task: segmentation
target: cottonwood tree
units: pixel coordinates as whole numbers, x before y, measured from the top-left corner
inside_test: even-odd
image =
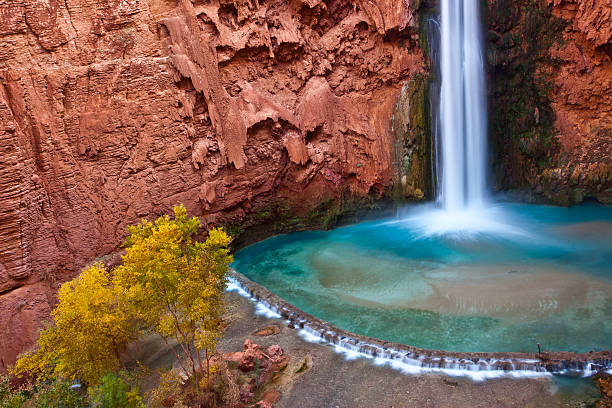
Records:
[[[125,242],[126,253],[123,257],[123,264],[115,270],[114,283],[130,313],[142,323],[144,329],[159,334],[174,353],[184,371],[193,373],[196,387],[199,387],[198,371],[210,373],[210,358],[222,331],[223,296],[229,264],[233,260],[227,248],[231,238],[221,229],[211,229],[205,242],[196,242],[194,238],[202,224],[197,217],[188,218],[186,209],[183,205],[174,207],[174,217],[162,216],[153,223],[146,220],[135,226],[129,227],[129,236]],[[181,357],[172,346],[173,339],[183,352]],[[201,356],[203,351],[205,355],[206,369]]]
[[[97,263],[83,271],[78,277],[62,285],[58,294],[58,306],[52,311],[53,324],[41,331],[36,349],[21,356],[12,372],[18,376],[29,375],[44,380],[59,376],[69,380],[77,379],[93,385],[107,372],[116,370],[122,365],[120,354],[127,343],[137,337],[133,319],[121,304],[119,297],[112,284],[111,274],[102,264]]]

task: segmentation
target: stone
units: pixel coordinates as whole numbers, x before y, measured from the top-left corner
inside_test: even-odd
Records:
[[[610,192],[600,193],[601,189],[606,190],[611,187],[612,164],[609,159],[612,155],[612,96],[609,79],[612,75],[610,48],[612,44],[612,14],[607,0],[544,0],[540,2],[521,0],[507,4],[498,0],[488,0],[489,10],[488,24],[490,43],[496,54],[496,66],[490,69],[491,83],[495,84],[495,76],[508,72],[503,81],[510,85],[507,92],[516,95],[520,101],[532,109],[521,111],[520,117],[515,118],[519,126],[511,133],[506,126],[494,128],[491,135],[503,147],[498,154],[503,164],[497,169],[499,189],[513,189],[529,186],[538,200],[561,204],[578,203],[587,198],[593,198],[604,204],[612,200]],[[520,75],[515,75],[517,66],[523,66],[534,65],[533,77],[538,83],[544,98],[526,93],[519,84],[511,82],[520,79]],[[547,40],[535,40],[527,34],[536,14],[548,16],[538,24],[545,32],[537,34],[552,36]],[[548,170],[558,172],[558,177],[543,180],[541,176]],[[595,175],[601,175],[602,168],[605,180],[601,187],[594,181]],[[544,143],[541,148],[542,139],[533,136],[542,132],[544,139],[551,137],[552,143]],[[512,144],[519,134],[526,135],[517,146]],[[542,13],[530,11],[538,7]],[[512,118],[502,125],[511,125]],[[493,116],[496,108],[493,100]],[[537,57],[538,61],[527,59]]]
[[[604,371],[600,371],[592,378],[599,391],[601,395],[601,399],[598,401],[599,405],[598,406],[607,408],[612,407],[612,375],[608,374]]]
[[[245,339],[243,351],[225,354],[222,356],[223,360],[235,362],[238,368],[251,379],[241,386],[239,393],[240,401],[246,404],[250,402],[258,391],[258,387],[263,387],[271,381],[273,376],[285,368],[289,361],[289,357],[284,355],[280,346],[276,345],[271,345],[264,351],[260,346],[249,339]],[[281,395],[276,391],[268,390],[260,401],[255,405],[262,407],[270,407]]]
[[[267,326],[261,329],[260,329],[253,333],[255,336],[259,336],[261,337],[274,335],[279,333],[280,331],[279,327],[275,325],[270,325],[272,326]]]
[[[356,196],[379,196],[392,183],[390,116],[404,80],[426,67],[416,40],[410,39],[415,30],[415,10],[406,2],[379,0],[277,2],[191,1],[112,0],[107,2],[27,0],[0,4],[0,234],[0,308],[11,311],[22,300],[36,303],[23,319],[0,317],[0,341],[12,344],[0,347],[1,371],[14,362],[18,353],[33,345],[39,327],[52,307],[54,290],[93,260],[118,251],[131,223],[169,213],[173,205],[181,203],[211,226],[236,225],[276,200],[285,201],[297,213],[303,213],[347,191]],[[43,305],[38,284],[51,288]]]
[[[255,405],[261,408],[272,408],[274,403],[280,398],[280,394],[278,391],[274,390],[269,390],[264,393],[262,399]]]
[[[0,327],[3,331],[0,341],[0,371],[5,371],[14,364],[14,357],[25,349],[33,346],[38,338],[38,329],[42,322],[49,319],[52,305],[52,290],[46,283],[41,282],[19,287],[0,297]]]

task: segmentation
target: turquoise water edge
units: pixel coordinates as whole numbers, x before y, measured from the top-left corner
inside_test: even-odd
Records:
[[[544,350],[581,352],[612,349],[612,208],[589,203],[569,208],[519,204],[496,204],[467,215],[440,214],[433,206],[413,206],[405,208],[398,217],[375,220],[326,231],[299,232],[273,237],[236,252],[233,268],[306,312],[346,330],[360,334],[419,347],[453,351],[501,351],[536,352],[538,342]]]

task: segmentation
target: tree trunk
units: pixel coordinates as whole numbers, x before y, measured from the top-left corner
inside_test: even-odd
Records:
[[[206,356],[206,370],[207,380],[209,380],[210,370],[210,360],[212,356],[212,353],[210,353],[207,347],[205,352]]]
[[[201,354],[201,351],[197,349],[196,349],[198,360],[199,369],[203,372],[204,370]]]
[[[185,375],[188,371],[184,365],[178,354],[174,348],[170,346],[167,339],[163,336],[161,336],[167,346],[172,352],[177,360],[177,361],[185,373]]]

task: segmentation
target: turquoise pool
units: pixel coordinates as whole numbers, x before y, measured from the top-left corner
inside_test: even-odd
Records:
[[[582,352],[593,350],[612,349],[612,208],[591,204],[568,208],[519,204],[496,204],[465,214],[448,214],[429,206],[406,207],[398,217],[365,222],[328,231],[299,232],[274,237],[237,251],[233,265],[236,270],[307,312],[346,330],[365,335],[425,348],[455,351],[502,351],[535,352],[539,342],[545,350]]]

